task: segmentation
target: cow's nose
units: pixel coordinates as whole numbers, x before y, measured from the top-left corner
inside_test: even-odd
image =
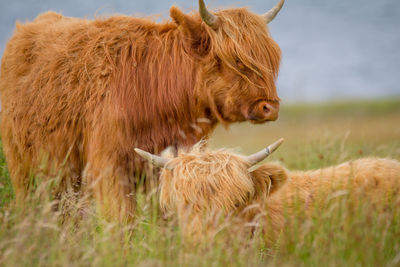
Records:
[[[248,117],[251,121],[258,122],[273,121],[277,120],[279,112],[279,102],[263,101],[262,101],[255,103],[255,104],[251,110]]]
[[[259,110],[264,116],[264,120],[274,121],[278,119],[279,111],[279,103],[275,103],[264,101],[263,101],[259,103]]]

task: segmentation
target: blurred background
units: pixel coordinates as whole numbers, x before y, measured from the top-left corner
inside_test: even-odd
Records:
[[[287,0],[283,9],[279,15],[270,25],[271,33],[283,50],[283,59],[278,84],[278,92],[284,103],[291,103],[301,101],[313,102],[349,99],[368,99],[400,97],[400,1],[396,0]],[[149,0],[143,1],[131,0],[0,0],[0,55],[2,55],[6,43],[13,31],[17,20],[24,22],[33,19],[43,11],[53,10],[69,16],[90,18],[118,13],[143,16],[158,15],[157,20],[169,19],[169,7],[175,4],[186,11],[197,9],[197,0]],[[247,6],[253,11],[261,14],[273,6],[278,0],[207,0],[206,3],[211,10],[229,7],[238,7]]]

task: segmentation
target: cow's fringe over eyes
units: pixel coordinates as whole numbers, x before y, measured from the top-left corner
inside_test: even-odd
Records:
[[[199,150],[199,146],[197,146],[188,153],[184,153],[177,158],[170,161],[167,164],[173,168],[172,170],[163,170],[160,182],[161,206],[165,209],[171,209],[170,203],[196,203],[197,207],[190,207],[193,208],[206,207],[230,210],[234,208],[238,205],[244,205],[253,195],[255,191],[254,185],[250,173],[242,173],[242,170],[249,167],[250,163],[243,161],[243,157],[225,150],[220,150],[210,153],[205,153]],[[232,176],[234,172],[243,174],[239,176]]]
[[[240,71],[237,66],[238,61],[261,78],[268,84],[274,83],[278,73],[280,61],[280,49],[269,35],[261,34],[258,27],[252,26],[257,24],[261,25],[265,24],[262,18],[253,16],[245,9],[243,8],[231,13],[235,15],[224,16],[224,11],[218,13],[223,25],[216,33],[209,31],[211,38],[216,38],[210,43],[215,44],[215,53],[219,55],[224,63],[225,61],[230,69],[243,77],[248,83],[254,83],[249,78]],[[275,95],[270,94],[268,98],[277,100]],[[258,38],[257,42],[253,43],[254,40],[250,40],[250,38]],[[260,61],[260,58],[266,58],[269,60]],[[246,28],[246,34],[242,31]]]

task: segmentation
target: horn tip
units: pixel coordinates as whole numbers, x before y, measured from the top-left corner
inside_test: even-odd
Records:
[[[142,157],[147,159],[151,159],[151,155],[147,152],[143,150],[138,148],[134,148],[134,151]]]
[[[284,141],[284,138],[281,138],[269,146],[268,147],[269,152],[271,153],[275,151]]]
[[[274,7],[269,11],[265,13],[265,14],[261,16],[264,17],[265,21],[267,24],[273,20],[282,8],[284,4],[285,0],[280,0],[276,6]]]
[[[145,151],[138,148],[134,148],[134,151],[139,154],[144,153],[142,152],[146,152]]]

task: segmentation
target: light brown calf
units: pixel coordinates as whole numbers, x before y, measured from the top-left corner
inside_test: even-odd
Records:
[[[246,222],[254,222],[261,214],[265,214],[264,226],[268,227],[268,232],[272,234],[279,232],[285,224],[285,214],[291,214],[296,205],[303,204],[311,212],[314,202],[327,200],[338,193],[347,194],[361,201],[367,197],[370,202],[378,204],[383,203],[393,196],[398,198],[400,190],[400,162],[392,159],[365,158],[347,162],[333,167],[309,171],[290,171],[279,164],[273,163],[266,163],[251,171],[252,165],[269,154],[262,150],[257,154],[247,157],[226,150],[210,151],[202,152],[198,145],[191,151],[169,160],[152,156],[153,163],[164,166],[160,179],[160,200],[162,208],[168,212],[176,212],[181,226],[187,236],[197,235],[215,228],[215,222],[220,214],[239,215],[234,217],[244,218]]]

